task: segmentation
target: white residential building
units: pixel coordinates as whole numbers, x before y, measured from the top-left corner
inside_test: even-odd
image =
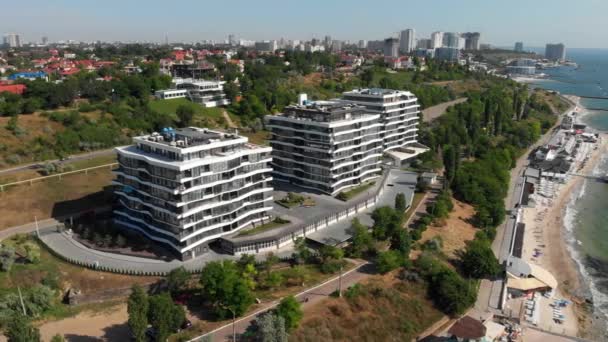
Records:
[[[138,231],[151,239],[167,246],[183,259],[189,259],[207,251],[209,243],[220,237],[269,219],[269,212],[272,208],[271,170],[269,165],[271,148],[257,146],[249,143],[246,137],[198,128],[171,129],[167,128],[163,132],[134,138],[134,145],[117,148],[119,167],[114,173],[118,202],[114,212],[114,220],[117,225]]]
[[[443,46],[443,37],[444,33],[439,31],[435,32],[434,31],[431,35],[431,47],[429,48],[434,49],[439,48]]]
[[[377,177],[381,175],[380,160],[382,153],[382,139],[379,135],[383,126],[380,120],[380,115],[367,113],[364,107],[337,101],[321,101],[311,102],[301,99],[300,104],[286,107],[282,114],[267,116],[267,126],[271,132],[273,179],[280,181],[285,181],[303,187],[314,189],[321,192],[334,195],[348,188]]]
[[[230,100],[226,98],[226,96],[223,91],[223,87],[224,81],[211,81],[194,79],[178,78],[173,78],[173,88],[169,89],[156,91],[154,96],[161,99],[186,98],[205,107],[216,107],[230,104]]]
[[[363,106],[367,109],[368,112],[380,114],[380,118],[383,128],[380,135],[383,140],[383,151],[385,152],[417,143],[417,136],[420,108],[416,96],[410,92],[398,90],[371,88],[373,89],[357,89],[343,93],[343,101]]]
[[[407,29],[400,32],[400,42],[399,40],[400,45],[399,48],[402,53],[409,53],[415,49],[415,30],[413,29]]]

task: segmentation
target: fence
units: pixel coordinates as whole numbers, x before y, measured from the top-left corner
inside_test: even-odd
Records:
[[[23,185],[25,184],[32,185],[34,182],[41,181],[53,178],[57,178],[61,179],[62,176],[70,175],[74,174],[83,173],[87,174],[90,171],[103,168],[107,168],[111,169],[119,164],[117,163],[109,163],[111,164],[106,164],[98,166],[82,169],[60,173],[47,176],[38,177],[25,180],[12,182],[10,183],[0,184],[0,192],[4,191],[6,187],[7,188],[13,186]]]
[[[319,217],[312,217],[304,223],[281,230],[279,229],[274,236],[256,239],[254,235],[251,238],[239,241],[233,241],[227,238],[222,238],[221,241],[222,248],[236,255],[247,253],[258,253],[276,250],[292,243],[299,237],[306,237],[306,235],[327,227],[332,224],[352,216],[368,208],[376,203],[382,193],[391,170],[385,168],[381,183],[375,192],[367,194],[353,202],[349,203],[350,205],[340,211]]]

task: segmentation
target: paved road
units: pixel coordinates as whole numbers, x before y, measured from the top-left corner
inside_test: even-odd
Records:
[[[455,100],[443,103],[433,106],[427,108],[422,111],[423,117],[423,122],[429,122],[435,119],[444,114],[448,107],[464,102],[468,99],[466,98],[460,98]]]
[[[302,303],[302,307],[305,312],[318,303],[329,297],[330,294],[337,290],[340,282],[339,276],[337,276],[321,284],[304,291],[294,296]],[[364,261],[353,261],[358,264],[355,268],[345,273],[342,277],[342,289],[344,290],[353,285],[373,275],[372,269],[372,265]],[[256,318],[260,314],[272,309],[278,305],[279,301],[274,301],[263,308],[245,317],[236,320],[235,329],[238,340],[238,335],[244,333],[249,326]],[[232,341],[233,325],[230,323],[191,341],[197,341],[204,336],[211,335],[213,341],[217,342]],[[308,298],[308,302],[305,302],[306,298]]]
[[[90,159],[95,157],[111,155],[115,153],[113,148],[111,149],[101,150],[70,156],[67,162]],[[61,160],[55,159],[56,160],[51,160],[22,165],[16,167],[0,170],[0,175],[6,175],[17,172],[32,169],[38,169],[38,165],[42,163],[51,162],[58,162]]]

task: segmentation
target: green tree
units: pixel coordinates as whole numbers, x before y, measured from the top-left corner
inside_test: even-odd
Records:
[[[383,274],[387,273],[399,267],[403,264],[404,260],[402,255],[400,252],[393,250],[383,252],[379,253],[376,259],[376,265],[379,272]]]
[[[51,342],[65,342],[65,338],[61,335],[59,334],[57,334],[52,337]]]
[[[163,293],[149,297],[148,320],[156,332],[156,342],[166,341],[169,336],[177,331],[186,319],[185,312],[183,307],[174,303],[169,293]]]
[[[15,261],[15,251],[13,247],[9,246],[0,246],[0,269],[5,272],[9,272],[11,268]]]
[[[390,248],[393,250],[399,251],[405,259],[409,259],[409,255],[411,247],[411,237],[409,233],[405,229],[401,229],[394,232],[391,238],[391,244]]]
[[[397,212],[392,208],[388,206],[384,206],[376,209],[373,211],[371,216],[374,222],[372,229],[372,233],[375,238],[379,240],[385,240],[392,236],[393,232],[401,228],[401,220],[403,215]]]
[[[348,248],[349,248],[349,254],[354,257],[361,257],[365,253],[369,252],[373,247],[373,238],[369,231],[368,227],[360,223],[360,221],[356,218],[354,218],[351,225],[352,234],[351,243]]]
[[[6,328],[5,334],[9,342],[33,342],[40,341],[40,333],[38,329],[32,326],[31,322],[24,316],[20,314],[15,314],[9,322]]]
[[[276,309],[276,314],[281,317],[285,319],[285,325],[288,331],[290,331],[298,327],[299,323],[303,316],[303,312],[301,308],[301,305],[294,296],[289,296],[282,299],[280,303]]]
[[[461,258],[463,272],[469,277],[481,279],[479,278],[493,277],[499,274],[501,268],[499,263],[491,248],[490,242],[484,239],[476,239],[469,242],[465,251]]]
[[[168,288],[171,294],[174,295],[184,290],[190,278],[190,273],[182,266],[171,270],[167,276],[167,282]]]
[[[208,263],[202,271],[200,282],[202,286],[202,293],[213,304],[214,312],[221,319],[229,317],[231,310],[238,316],[242,315],[254,301],[251,291],[245,279],[243,279],[235,263],[231,261],[226,260],[224,261],[217,261]]]
[[[294,246],[295,251],[293,254],[293,256],[297,263],[301,264],[305,263],[309,261],[312,255],[310,249],[306,246],[306,242],[305,241],[302,237],[298,237],[295,241]]]
[[[404,193],[398,193],[395,197],[395,209],[398,213],[402,213],[405,212],[407,205],[405,195]]]
[[[288,335],[286,329],[285,319],[283,317],[276,315],[271,312],[267,312],[259,317],[255,322],[255,327],[257,340],[263,342],[288,342]]]
[[[179,120],[179,123],[180,127],[187,127],[192,125],[193,120],[195,113],[194,109],[192,106],[188,105],[181,105],[177,107],[176,113]]]
[[[148,319],[149,303],[148,296],[144,290],[138,285],[133,285],[131,294],[128,299],[128,305],[127,309],[128,313],[128,324],[132,334],[137,342],[143,342],[147,340],[146,337],[145,332],[148,325]]]

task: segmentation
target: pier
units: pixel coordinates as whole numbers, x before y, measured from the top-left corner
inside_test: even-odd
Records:
[[[592,175],[577,173],[567,173],[567,175],[580,177],[588,179],[591,179],[603,182],[607,182],[608,184],[608,174],[601,176]]]

